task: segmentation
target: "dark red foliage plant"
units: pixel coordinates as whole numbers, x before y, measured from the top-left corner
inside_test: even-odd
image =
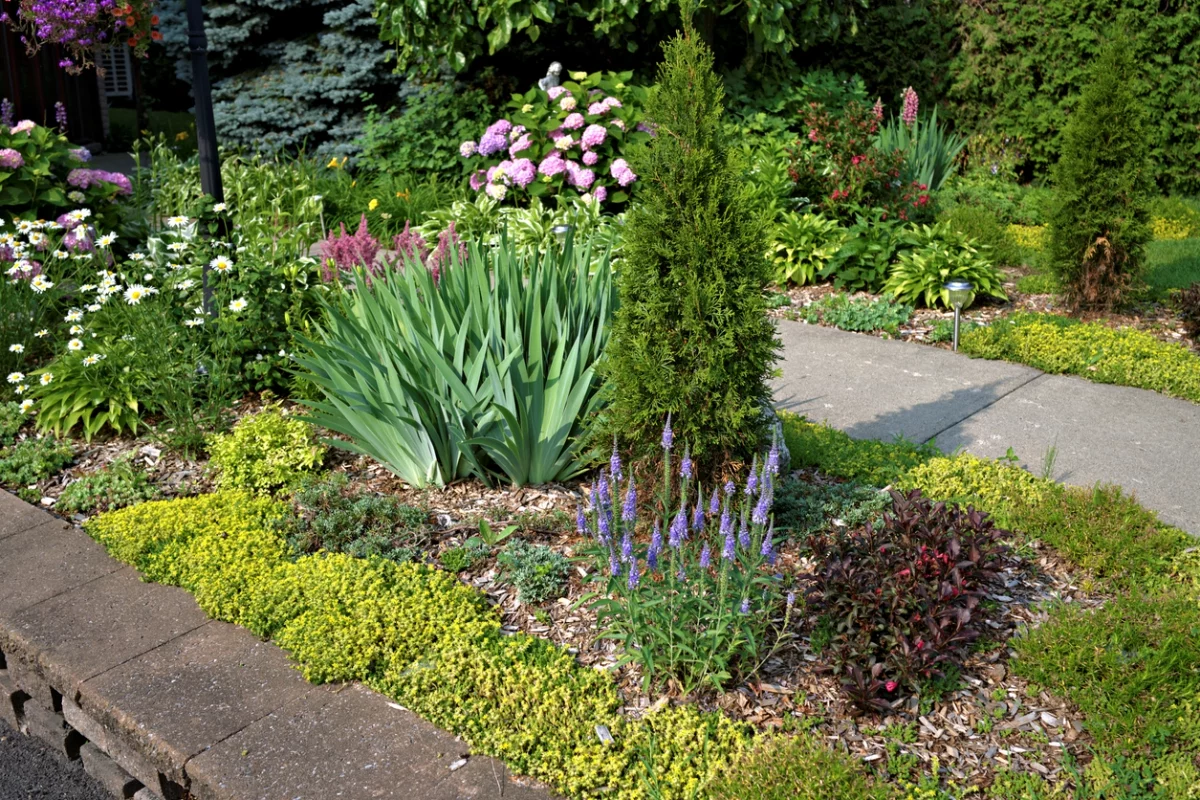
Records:
[[[980,632],[976,625],[985,586],[994,579],[1004,547],[1000,540],[1003,534],[983,511],[928,501],[917,489],[906,493],[892,491],[892,505],[879,524],[830,536],[814,535],[807,541],[818,566],[806,577],[810,606],[822,614],[830,640],[825,652],[833,668],[844,677],[844,688],[855,703],[865,709],[884,710],[901,687],[917,691],[922,682],[942,676],[948,667],[961,665]]]

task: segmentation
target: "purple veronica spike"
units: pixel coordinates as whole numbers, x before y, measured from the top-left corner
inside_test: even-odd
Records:
[[[606,512],[600,511],[597,516],[598,518],[598,535],[601,542],[606,544],[610,541],[611,531],[609,519]]]
[[[686,581],[687,577],[686,571],[682,565],[681,565],[676,575],[677,580],[682,583]]]
[[[732,480],[728,480],[724,486],[724,492],[726,496],[731,496],[735,490],[735,486]]]
[[[747,497],[753,496],[757,491],[758,486],[757,463],[756,461],[748,477],[745,492]]]
[[[647,554],[647,563],[651,571],[657,571],[658,567],[658,556],[662,548],[662,534],[658,522],[656,522],[654,528],[649,548]]]
[[[698,501],[695,507],[692,520],[692,529],[698,532],[704,528],[704,516],[703,509]]]
[[[623,478],[621,460],[619,455],[616,436],[614,436],[614,441],[612,453],[610,460],[610,467],[612,476],[615,481],[619,481]]]
[[[576,521],[577,525],[577,532],[582,535],[587,531],[587,521],[584,510],[583,505],[579,504],[577,507],[577,517]]]
[[[670,451],[673,446],[674,436],[671,424],[671,416],[669,412],[662,434],[662,448],[666,451]]]
[[[708,544],[706,542],[702,548],[699,562],[699,566],[703,569],[707,569],[711,564],[711,550]]]
[[[777,442],[774,441],[767,457],[767,470],[773,475],[777,476],[779,472],[780,451]]]
[[[794,591],[790,591],[787,595],[786,604],[788,609],[791,609],[794,605],[796,600],[796,596]]]
[[[58,128],[63,131],[66,131],[68,122],[67,113],[65,106],[62,102],[57,102],[54,104],[56,123]]]
[[[749,548],[751,545],[751,539],[744,510],[743,510],[738,538],[740,546],[744,548]]]
[[[722,552],[722,557],[728,561],[732,561],[735,555],[736,541],[731,527],[724,540]]]
[[[765,490],[760,496],[752,512],[752,522],[756,525],[766,525],[770,506],[770,498]]]
[[[636,518],[637,496],[634,482],[631,476],[622,512],[622,520],[628,523],[633,522]]]
[[[622,538],[621,547],[621,556],[622,560],[628,562],[633,559],[633,544],[630,532],[627,530]]]
[[[748,598],[744,598],[741,603],[740,610],[741,614],[745,615],[750,613],[750,602]]]
[[[620,574],[620,566],[617,554],[615,550],[610,549],[610,573],[613,578]]]
[[[609,485],[607,476],[602,469],[599,479],[599,490],[598,494],[600,507],[602,508],[610,506],[611,499]]]
[[[711,515],[716,515],[720,509],[720,502],[717,490],[718,489],[714,488],[709,503],[708,513]]]
[[[685,511],[681,508],[669,527],[668,543],[672,549],[678,549],[687,535],[687,520]]]
[[[599,506],[599,495],[598,482],[594,477],[589,498],[589,510],[596,510]]]
[[[765,557],[769,557],[773,550],[773,543],[772,538],[769,534],[765,535],[760,550],[760,554]]]
[[[636,559],[631,559],[629,563],[628,582],[628,588],[631,590],[635,590],[639,584],[640,575],[637,564]]]
[[[685,454],[680,464],[680,477],[691,480],[694,476],[694,465],[689,453],[686,449]]]

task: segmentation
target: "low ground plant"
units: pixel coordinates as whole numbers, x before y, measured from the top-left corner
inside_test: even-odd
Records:
[[[810,324],[823,323],[843,330],[864,332],[881,331],[896,335],[900,326],[907,322],[912,315],[913,307],[887,299],[857,298],[851,299],[847,294],[835,294],[826,296],[810,304],[805,311],[805,318]]]
[[[18,433],[26,420],[26,416],[22,410],[19,403],[12,401],[0,402],[0,446],[11,445],[15,440]]]
[[[451,548],[443,552],[440,557],[443,567],[448,571],[456,573],[469,569],[491,556],[491,548],[481,542],[474,542]]]
[[[55,505],[56,510],[68,514],[88,514],[121,508],[157,498],[160,492],[144,471],[134,465],[135,454],[127,453],[115,459],[103,469],[86,475],[66,485]]]
[[[524,604],[538,604],[564,595],[568,587],[570,564],[566,557],[547,546],[530,544],[524,540],[516,539],[507,544],[497,557],[497,563],[504,568],[503,580],[517,589],[519,601]]]
[[[312,426],[303,420],[287,414],[281,406],[273,406],[241,419],[230,433],[217,435],[211,440],[209,465],[214,474],[214,482],[219,488],[244,490],[262,494],[268,494],[296,486],[321,465],[326,451],[325,446],[318,443]]]
[[[832,526],[838,528],[858,528],[869,522],[879,522],[883,510],[891,504],[890,496],[879,488],[854,482],[822,484],[789,478],[782,479],[777,487],[774,508],[777,530],[799,540]]]
[[[801,734],[766,737],[741,760],[732,767],[730,775],[716,784],[711,795],[716,800],[827,800],[832,797],[841,800],[885,800],[893,795],[889,788],[868,778],[851,758],[830,748],[813,735]]]
[[[30,437],[0,450],[0,484],[16,487],[23,487],[35,484],[56,474],[71,462],[74,454],[72,446],[67,442],[58,440],[52,437]]]

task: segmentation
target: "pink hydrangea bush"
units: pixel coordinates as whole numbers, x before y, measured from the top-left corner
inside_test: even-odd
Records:
[[[601,203],[621,204],[627,202],[638,179],[622,156],[629,147],[654,135],[641,114],[646,89],[627,84],[633,73],[621,73],[572,73],[563,84],[546,92],[537,87],[513,99],[503,117],[489,126],[476,141],[463,142],[459,150],[470,171],[468,182],[473,191],[482,192],[500,202],[518,205],[527,203],[531,197],[549,197],[566,191]]]

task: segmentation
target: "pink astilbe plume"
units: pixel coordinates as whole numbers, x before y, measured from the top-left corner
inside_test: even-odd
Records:
[[[410,221],[406,221],[405,226],[402,232],[395,237],[393,243],[393,249],[396,255],[392,265],[398,268],[403,267],[405,260],[412,260],[424,264],[429,254],[429,244],[421,233],[410,231]]]
[[[451,221],[447,229],[440,233],[437,246],[426,263],[432,273],[435,284],[439,281],[443,267],[450,264],[454,256],[452,255],[453,249],[457,248],[457,259],[460,264],[467,258],[467,249],[465,244],[458,235],[456,231],[455,223]]]
[[[340,232],[331,233],[321,246],[322,257],[326,260],[322,270],[322,279],[326,282],[330,282],[336,278],[340,272],[347,272],[358,266],[364,266],[370,275],[378,271],[376,259],[380,249],[378,241],[369,234],[365,213],[357,230],[352,236],[347,233],[344,223],[339,225]]]

